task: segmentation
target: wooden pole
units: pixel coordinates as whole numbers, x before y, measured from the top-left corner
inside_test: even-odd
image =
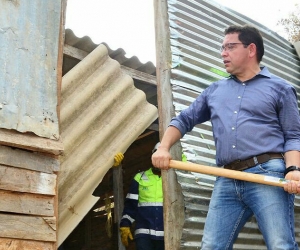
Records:
[[[173,103],[173,99],[171,83],[171,68],[172,60],[170,34],[170,27],[168,15],[168,0],[153,0],[154,5],[155,23],[156,64],[157,88],[157,96],[159,116],[159,127],[160,139],[161,139],[171,120],[171,118],[175,116],[175,111]],[[177,176],[174,169],[173,171],[163,171],[162,176],[163,188],[164,198],[163,207],[164,205],[164,241],[166,250],[176,250],[180,249],[183,226],[185,220],[184,207],[184,201],[181,187],[177,180]],[[180,142],[173,146],[170,152],[174,160],[175,159],[181,159],[182,150],[179,146]]]
[[[114,203],[114,221],[117,225],[118,231],[118,250],[124,250],[126,249],[124,245],[122,244],[121,237],[119,229],[120,221],[121,221],[122,213],[124,207],[124,203],[123,184],[122,165],[120,165],[116,167],[113,167],[113,183]]]

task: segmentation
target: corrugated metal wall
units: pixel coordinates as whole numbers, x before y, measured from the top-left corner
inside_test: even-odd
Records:
[[[213,82],[227,75],[223,65],[219,50],[224,36],[223,32],[226,27],[233,24],[251,24],[259,28],[264,38],[265,44],[265,54],[262,64],[268,67],[271,72],[285,79],[295,87],[300,98],[300,62],[295,50],[291,44],[276,34],[260,24],[236,12],[211,1],[199,0],[168,0],[168,12],[170,25],[172,60],[171,80],[174,106],[177,114],[191,103],[199,93]],[[199,249],[209,202],[215,178],[201,174],[176,171],[182,188],[185,201],[185,213],[186,217],[181,244],[181,249]],[[181,140],[182,147],[189,161],[206,165],[215,165],[215,150],[210,121],[196,127]],[[257,228],[257,222],[253,219],[247,223],[234,246],[234,249],[266,249],[263,243],[262,237]],[[300,208],[296,205],[296,231],[297,241],[300,242]],[[296,199],[296,204],[299,204],[299,199]]]
[[[20,132],[32,132],[40,136],[55,139],[59,139],[57,111],[57,73],[58,57],[59,37],[61,18],[61,0],[48,1],[33,0],[29,1],[0,1],[0,66],[0,120],[1,128],[14,129]]]

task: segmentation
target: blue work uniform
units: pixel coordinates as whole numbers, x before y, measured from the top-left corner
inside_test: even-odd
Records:
[[[130,187],[129,192],[126,197],[124,206],[123,215],[120,223],[120,227],[130,227],[134,221],[135,223],[135,239],[140,238],[149,238],[153,240],[164,240],[163,215],[163,201],[162,180],[161,176],[154,175],[151,168],[146,171],[141,172],[135,175]]]

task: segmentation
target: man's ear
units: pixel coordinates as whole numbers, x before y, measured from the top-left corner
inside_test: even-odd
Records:
[[[251,58],[256,57],[257,52],[257,48],[255,44],[253,43],[252,43],[248,45],[249,49],[249,55]]]

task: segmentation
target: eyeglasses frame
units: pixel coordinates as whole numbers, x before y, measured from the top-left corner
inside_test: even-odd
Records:
[[[224,45],[221,46],[220,50],[221,54],[224,50],[227,51],[231,51],[236,47],[233,45],[242,44],[243,44],[245,49],[246,48],[251,44],[247,44],[239,42],[240,43],[228,43]],[[230,48],[228,48],[228,46],[233,46]]]

